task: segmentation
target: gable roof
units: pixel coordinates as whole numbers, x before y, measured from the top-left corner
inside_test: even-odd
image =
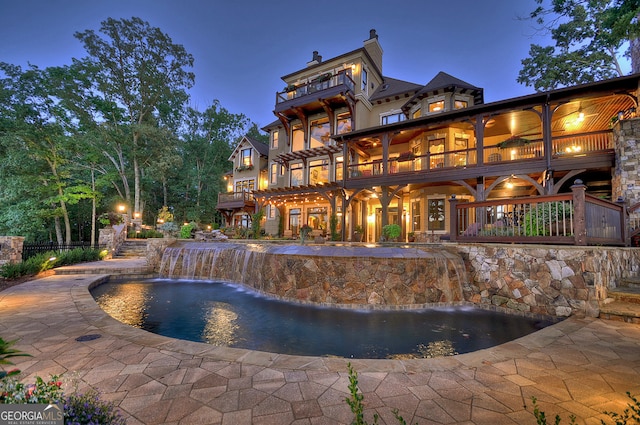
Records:
[[[264,157],[268,157],[269,151],[269,146],[254,138],[249,136],[244,136],[236,146],[229,158],[229,161],[233,161],[233,160],[238,154],[241,147],[245,141],[251,145],[260,155]]]
[[[440,71],[437,75],[416,93],[402,108],[406,112],[413,106],[426,97],[436,94],[447,92],[453,92],[457,91],[463,93],[468,93],[473,95],[474,99],[474,105],[476,105],[484,103],[483,89],[475,86],[444,72]]]
[[[421,85],[401,80],[388,77],[383,77],[383,82],[372,94],[369,99],[372,102],[408,94],[410,96],[415,95],[422,87]]]

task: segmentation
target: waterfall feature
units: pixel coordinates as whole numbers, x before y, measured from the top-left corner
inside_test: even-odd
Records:
[[[464,301],[462,286],[467,282],[466,271],[462,260],[458,255],[448,252],[441,247],[387,247],[287,245],[179,242],[165,249],[160,265],[159,277],[233,281],[251,287],[262,292],[280,297],[318,303],[402,305]]]

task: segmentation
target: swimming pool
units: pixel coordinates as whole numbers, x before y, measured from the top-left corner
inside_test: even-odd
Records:
[[[403,310],[381,310],[336,308],[282,301],[265,297],[238,284],[196,280],[147,279],[139,280],[107,282],[91,290],[92,294],[102,309],[121,322],[164,336],[225,346],[293,355],[380,359],[403,354],[415,353],[418,357],[424,355],[423,348],[432,343],[451,342],[456,353],[465,353],[497,345],[528,334],[554,322],[467,307],[439,307]]]

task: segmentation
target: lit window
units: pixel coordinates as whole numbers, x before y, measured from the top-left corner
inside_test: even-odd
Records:
[[[303,184],[304,184],[303,179],[303,167],[302,163],[294,163],[296,164],[291,164],[290,171],[290,185],[293,186],[299,186]]]
[[[436,112],[440,112],[444,110],[444,100],[443,100],[438,101],[429,103],[428,108],[429,112],[431,113]]]
[[[468,103],[467,101],[459,100],[455,100],[455,101],[454,105],[455,109],[461,109],[466,108],[468,107]]]
[[[340,156],[335,158],[335,181],[339,181],[343,180],[343,158],[344,157]]]
[[[329,164],[327,159],[312,161],[309,164],[309,184],[325,183],[329,181]]]
[[[330,145],[331,140],[330,137],[330,126],[328,118],[322,118],[324,119],[315,120],[311,122],[310,129],[310,148],[314,148],[326,146]]]
[[[236,181],[235,186],[235,192],[251,192],[254,190],[255,184],[255,180],[251,179],[252,180],[244,180]]]
[[[428,230],[445,230],[445,199],[428,199]]]
[[[337,134],[341,134],[346,133],[352,131],[352,126],[351,117],[350,113],[343,113],[338,115],[337,120]]]
[[[268,205],[268,218],[271,219],[275,219],[276,217],[276,213],[277,207],[276,207],[273,205]]]
[[[292,130],[292,141],[291,150],[292,152],[304,150],[305,149],[304,142],[304,132],[301,125],[295,125]]]
[[[278,170],[278,164],[276,163],[272,163],[270,169],[270,184],[274,185],[277,184]]]
[[[240,165],[247,166],[253,165],[252,164],[252,151],[251,147],[246,149],[242,149],[241,151],[240,160]]]
[[[420,108],[418,109],[412,113],[412,118],[415,119],[420,117],[421,115],[421,110]]]
[[[278,148],[279,140],[279,132],[280,131],[276,130],[271,134],[271,149],[276,149]]]

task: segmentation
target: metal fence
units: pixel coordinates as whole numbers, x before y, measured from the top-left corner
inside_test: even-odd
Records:
[[[23,245],[22,258],[23,261],[38,254],[48,252],[57,252],[73,250],[79,248],[83,249],[100,248],[95,243],[92,247],[91,242],[83,241],[73,242],[69,244],[59,244],[52,242],[25,244]]]

